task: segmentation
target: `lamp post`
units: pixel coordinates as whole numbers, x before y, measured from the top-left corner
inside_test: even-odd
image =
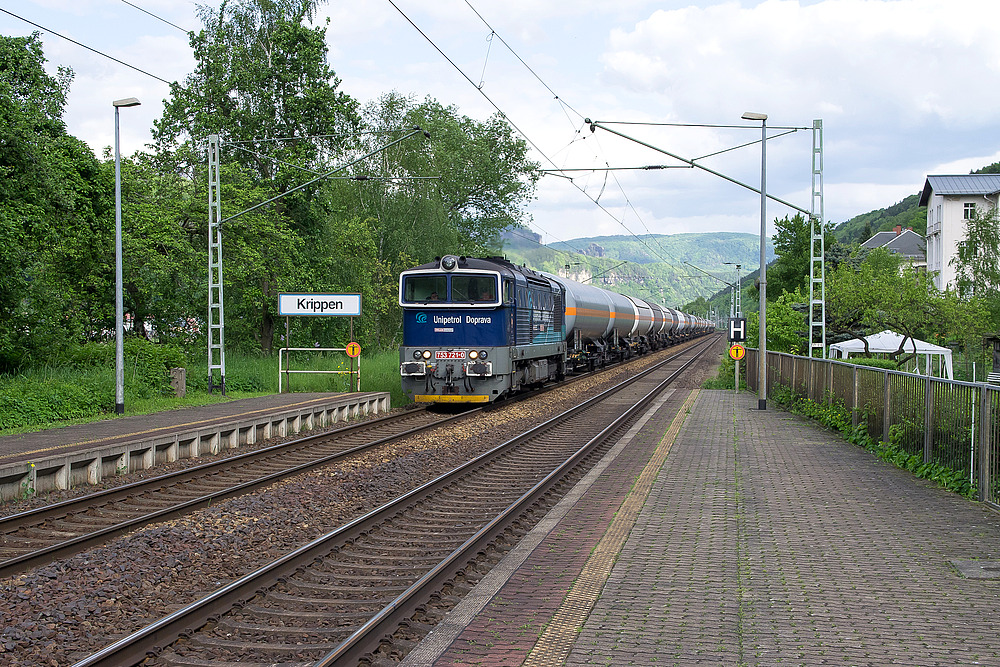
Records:
[[[767,350],[766,345],[766,124],[767,114],[754,112],[745,112],[741,118],[745,120],[760,121],[762,130],[761,151],[760,226],[759,329],[758,376],[758,410],[766,410],[767,383],[766,370],[767,366],[766,359]]]
[[[119,108],[137,106],[141,104],[135,97],[114,100],[115,116],[115,245],[116,278],[115,295],[116,317],[115,331],[116,343],[115,372],[115,414],[124,414],[124,371],[123,338],[123,295],[121,197],[119,120]]]

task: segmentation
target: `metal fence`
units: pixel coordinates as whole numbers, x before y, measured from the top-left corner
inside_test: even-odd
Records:
[[[988,384],[952,381],[939,378],[768,351],[767,356],[767,392],[769,399],[779,385],[791,391],[794,396],[841,406],[851,411],[854,426],[863,425],[871,439],[895,443],[905,453],[921,455],[925,463],[936,463],[956,471],[963,471],[977,488],[980,500],[1000,509],[1000,387]],[[756,392],[758,373],[757,350],[749,349],[745,364],[747,386]]]

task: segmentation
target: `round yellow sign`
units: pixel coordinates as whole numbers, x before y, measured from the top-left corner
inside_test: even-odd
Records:
[[[355,358],[359,356],[361,352],[361,346],[356,342],[350,342],[346,347],[346,352],[349,357]]]
[[[731,345],[729,352],[731,358],[738,361],[742,359],[746,354],[746,349],[742,345],[738,344]]]

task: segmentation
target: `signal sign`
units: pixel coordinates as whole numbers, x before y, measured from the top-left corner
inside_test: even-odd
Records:
[[[730,357],[737,361],[738,361],[745,357],[746,353],[746,350],[743,345],[735,344],[731,346],[729,351]]]
[[[746,340],[746,318],[740,317],[738,318],[730,318],[729,323],[729,333],[728,338],[729,342],[742,342]]]
[[[361,353],[361,349],[360,345],[356,342],[351,341],[346,347],[346,352],[349,357],[354,358],[358,357]]]

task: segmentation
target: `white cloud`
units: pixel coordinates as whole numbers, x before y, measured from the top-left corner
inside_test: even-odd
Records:
[[[616,1],[511,0],[503,3],[470,2],[498,33],[495,37],[463,0],[395,0],[408,17],[506,113],[557,166],[572,167],[678,164],[668,156],[599,129],[593,135],[582,119],[738,125],[746,129],[611,126],[617,130],[685,158],[699,158],[759,139],[759,125],[739,120],[745,110],[767,112],[769,128],[781,125],[811,126],[813,119],[824,119],[825,216],[834,222],[889,205],[919,190],[927,173],[964,173],[1000,159],[1000,41],[995,36],[1000,20],[1000,1],[988,0],[628,0]],[[608,208],[599,209],[564,179],[545,177],[531,210],[539,226],[558,238],[627,233],[619,219],[634,233],[721,230],[756,232],[759,228],[757,195],[697,169],[668,170],[574,173],[574,182]],[[340,89],[364,102],[393,90],[457,105],[462,113],[482,120],[496,111],[392,5],[382,0],[333,0],[320,7],[319,25],[326,25],[332,67],[343,81]],[[14,12],[167,80],[182,80],[194,65],[185,34],[117,0],[24,0]],[[70,130],[97,150],[113,142],[113,99],[135,95],[143,106],[122,111],[122,144],[125,154],[144,147],[168,86],[47,33],[42,36],[50,69],[68,64],[76,73],[65,115]],[[799,205],[810,205],[811,131],[780,137],[772,128],[767,147],[768,191]],[[755,144],[702,159],[700,163],[750,185],[760,183],[760,146]],[[193,1],[141,0],[140,6],[184,28],[200,28]],[[33,27],[0,14],[3,34],[31,34]],[[530,73],[497,38],[501,36],[532,69]],[[771,203],[769,218],[794,211]]]
[[[995,28],[1000,22],[1000,4],[992,0],[883,2],[860,0],[828,0],[805,6],[794,0],[769,0],[753,6],[732,2],[655,13],[628,29],[612,29],[604,80],[633,92],[669,97],[679,113],[701,118],[716,116],[721,109],[752,105],[789,118],[808,118],[840,113],[858,123],[875,121],[880,126],[895,123],[914,124],[931,115],[950,123],[979,123],[996,118],[1000,90],[988,84],[1000,71],[1000,42],[995,37]]]

